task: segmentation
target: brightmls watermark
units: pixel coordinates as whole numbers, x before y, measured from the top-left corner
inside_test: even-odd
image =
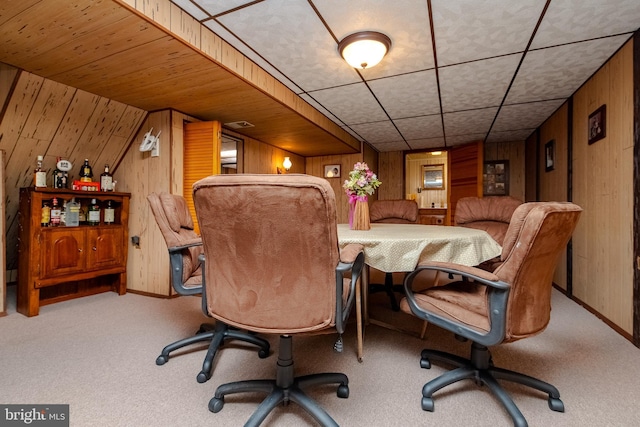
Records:
[[[69,404],[63,404],[37,405],[25,404],[0,404],[0,427],[32,426],[39,427],[69,427]]]

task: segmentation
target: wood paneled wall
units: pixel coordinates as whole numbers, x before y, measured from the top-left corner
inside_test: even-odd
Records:
[[[573,295],[629,334],[633,334],[633,269],[635,264],[633,257],[633,173],[634,143],[633,122],[633,41],[629,42],[609,61],[573,96],[573,201],[582,207],[584,211],[573,238]],[[587,140],[588,115],[606,103],[606,137],[589,146]]]
[[[512,141],[510,142],[488,142],[484,144],[484,161],[509,160],[509,195],[525,201],[525,141]]]
[[[337,219],[338,223],[348,223],[349,205],[347,196],[342,186],[344,182],[348,177],[348,173],[353,169],[353,165],[357,162],[364,161],[363,155],[359,153],[358,154],[309,157],[306,160],[306,174],[322,177],[324,176],[324,165],[333,164],[339,164],[341,167],[341,176],[334,178],[327,178],[327,179],[335,193],[336,197],[337,213]],[[374,168],[375,163],[369,167]]]
[[[0,317],[6,315],[7,303],[6,295],[7,296],[6,284],[7,282],[6,273],[6,245],[5,222],[5,214],[4,203],[2,202],[0,208],[0,231],[2,234],[0,241]],[[5,152],[0,149],[0,201],[5,201],[4,200],[5,188],[4,181],[5,183],[5,169],[4,164]],[[0,102],[2,98],[0,93]]]
[[[405,166],[404,153],[401,151],[385,152],[379,153],[379,158],[378,165],[379,171],[378,175],[383,184],[378,188],[378,199],[384,200],[404,199],[406,196],[404,186],[404,174]]]
[[[71,160],[74,165],[71,175],[73,180],[83,159],[88,158],[98,176],[105,164],[113,165],[118,162],[146,115],[145,111],[73,88],[0,63],[0,80],[2,87],[0,94],[0,149],[6,152],[4,164],[6,169],[5,193],[3,197],[6,226],[7,270],[17,268],[18,203],[20,187],[32,186],[32,175],[37,155],[44,155],[44,169],[53,170],[57,156]]]

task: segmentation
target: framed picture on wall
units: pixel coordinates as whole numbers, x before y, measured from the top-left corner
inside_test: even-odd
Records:
[[[597,141],[604,138],[606,135],[606,105],[599,106],[599,108],[589,115],[588,122],[588,145],[592,144]]]
[[[509,194],[509,160],[498,160],[496,161],[485,161],[483,169],[483,192],[484,196],[503,196]]]
[[[545,157],[545,172],[548,172],[554,170],[555,164],[555,140],[549,140],[545,145],[545,151],[544,149]]]
[[[339,164],[331,164],[329,165],[325,165],[324,168],[324,177],[327,178],[339,178],[341,174],[341,165]]]

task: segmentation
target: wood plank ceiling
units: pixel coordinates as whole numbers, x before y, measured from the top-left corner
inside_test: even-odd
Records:
[[[2,1],[0,8],[0,61],[33,73],[39,76],[148,111],[172,108],[203,120],[218,120],[224,123],[246,121],[255,126],[240,130],[245,135],[303,156],[359,152],[360,142],[322,115],[210,31],[196,22],[191,30],[199,32],[197,48],[174,35],[161,25],[151,20],[125,3],[112,0],[72,0],[61,2],[57,0]],[[165,12],[174,22],[184,18],[178,8],[174,6]],[[250,80],[259,80],[265,87],[260,87]],[[234,64],[233,69],[222,62]],[[254,76],[246,80],[242,75]]]

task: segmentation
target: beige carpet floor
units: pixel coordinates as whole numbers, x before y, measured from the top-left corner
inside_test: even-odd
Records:
[[[217,356],[214,377],[203,385],[196,382],[204,354],[203,346],[175,355],[163,366],[155,366],[155,359],[164,345],[193,333],[204,319],[196,297],[184,297],[170,300],[127,294],[106,293],[42,307],[39,316],[28,318],[15,312],[15,289],[9,287],[9,315],[0,319],[0,404],[70,404],[70,426],[168,426],[242,426],[263,397],[259,394],[229,396],[221,413],[210,413],[207,406],[217,385],[233,380],[272,377],[275,371],[276,356],[260,360],[255,350],[235,344],[227,345]],[[435,364],[429,371],[419,367],[420,350],[427,347],[450,351],[466,357],[470,345],[456,341],[451,334],[434,327],[429,327],[425,340],[371,324],[366,330],[364,360],[360,364],[356,359],[355,324],[351,323],[345,337],[345,351],[339,355],[332,350],[335,334],[293,338],[297,374],[330,371],[344,371],[350,378],[350,398],[337,399],[334,388],[325,387],[308,390],[342,426],[512,426],[507,414],[490,394],[469,381],[452,386],[435,394],[435,412],[423,412],[420,406],[422,385],[446,369]],[[492,352],[495,365],[519,370],[553,383],[560,391],[567,412],[559,414],[548,409],[546,397],[519,386],[506,385],[531,426],[640,426],[640,350],[585,310],[554,290],[552,319],[548,329],[541,335],[497,348]],[[277,408],[263,425],[272,426],[314,425],[313,420],[295,405]],[[408,329],[419,331],[421,323],[403,313],[389,313],[384,294],[375,294],[371,300],[372,316],[380,316]],[[274,350],[277,345],[277,337],[270,337]]]

